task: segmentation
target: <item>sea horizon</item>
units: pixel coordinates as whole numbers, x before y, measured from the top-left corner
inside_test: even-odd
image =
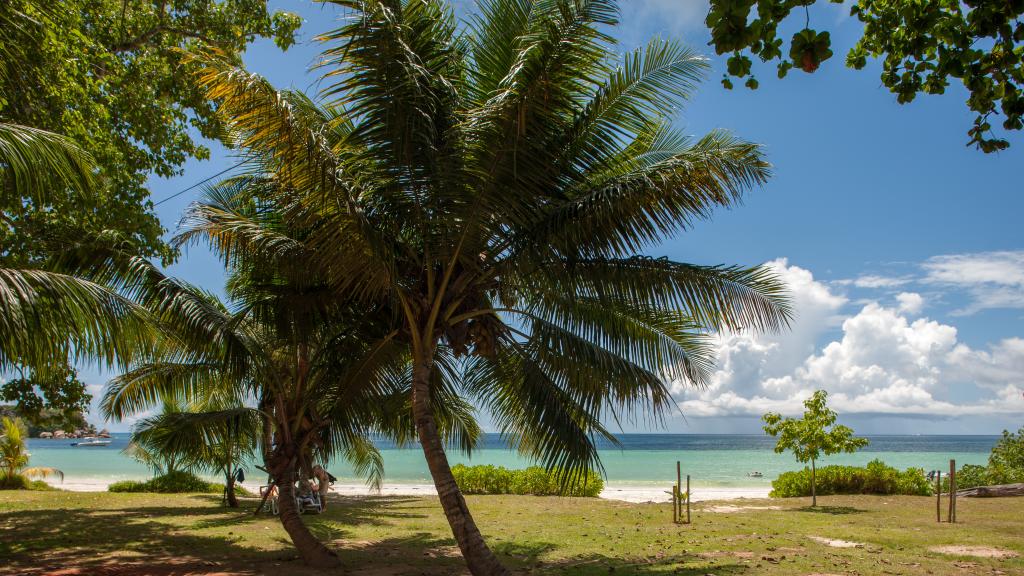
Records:
[[[623,499],[642,500],[660,499],[660,493],[675,481],[677,461],[681,462],[682,475],[690,475],[692,485],[721,497],[740,496],[766,496],[774,479],[781,473],[804,468],[789,454],[776,454],[773,450],[776,439],[760,434],[654,433],[625,433],[616,435],[618,447],[603,438],[597,442],[606,484],[606,494],[624,493]],[[915,467],[925,470],[948,470],[949,459],[955,459],[958,467],[967,464],[984,464],[999,435],[867,434],[869,445],[858,452],[825,457],[818,461],[818,466],[837,464],[863,466],[875,458],[899,469]],[[152,470],[121,453],[131,433],[114,432],[110,447],[84,448],[70,446],[76,440],[30,439],[28,445],[33,465],[55,467],[64,471],[64,482],[53,481],[54,485],[79,490],[105,490],[109,483],[124,480],[142,480],[152,476]],[[384,459],[385,492],[429,491],[432,487],[429,473],[417,444],[401,447],[379,439],[376,443]],[[488,465],[521,468],[535,464],[508,447],[498,433],[485,433],[469,457],[456,450],[448,450],[451,464]],[[334,461],[327,467],[338,479],[337,488],[344,493],[365,492],[365,482],[343,461]],[[265,483],[264,475],[253,462],[242,464],[251,487]],[[761,477],[749,476],[760,471]]]

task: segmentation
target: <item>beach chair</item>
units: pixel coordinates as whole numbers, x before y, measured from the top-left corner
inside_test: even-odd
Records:
[[[296,495],[296,506],[300,513],[307,513],[318,514],[323,511],[323,505],[319,495],[316,491],[302,496]]]

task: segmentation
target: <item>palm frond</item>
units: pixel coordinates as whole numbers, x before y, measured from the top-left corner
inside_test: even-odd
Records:
[[[52,476],[58,476],[63,483],[64,478],[64,473],[59,469],[51,467],[29,467],[21,470],[21,474],[29,477],[46,478]]]
[[[94,183],[94,163],[92,157],[69,138],[48,131],[21,125],[0,122],[0,194],[12,194],[42,202],[55,190],[69,189],[80,191],[90,190]]]
[[[108,366],[123,365],[152,347],[155,337],[146,310],[103,285],[66,275],[47,271],[0,268],[0,367],[9,368],[18,364],[44,370],[48,365],[69,361],[97,361]]]

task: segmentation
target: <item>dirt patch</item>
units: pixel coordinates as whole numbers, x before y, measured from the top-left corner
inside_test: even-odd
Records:
[[[863,548],[865,544],[861,543],[837,539],[833,539],[817,536],[808,536],[808,538],[814,541],[827,546],[837,548]]]
[[[954,555],[1001,559],[1017,557],[1018,553],[1008,550],[985,546],[973,546],[952,545],[948,546],[941,546],[929,548],[930,551],[943,554]]]
[[[739,513],[758,510],[780,510],[783,508],[779,506],[746,506],[724,505],[718,505],[705,508],[702,510],[704,511],[715,513]]]

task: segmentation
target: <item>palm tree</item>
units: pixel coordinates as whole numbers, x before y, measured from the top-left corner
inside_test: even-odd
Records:
[[[280,520],[306,563],[325,568],[339,564],[336,554],[317,540],[303,524],[292,493],[300,473],[311,478],[313,463],[328,463],[340,455],[378,486],[383,476],[382,459],[370,440],[370,434],[385,434],[402,442],[413,428],[403,401],[409,393],[402,374],[407,361],[400,348],[389,343],[386,325],[378,321],[374,310],[359,310],[338,303],[298,261],[284,267],[249,259],[232,259],[228,287],[232,310],[195,288],[166,277],[146,260],[93,250],[77,267],[85,273],[104,280],[121,279],[120,288],[145,305],[161,323],[163,338],[154,355],[134,364],[130,370],[110,382],[100,406],[105,416],[118,420],[139,413],[169,399],[199,406],[197,410],[180,411],[153,424],[145,444],[160,453],[198,454],[203,443],[219,444],[243,429],[246,436],[256,429],[261,457],[279,490]],[[438,411],[445,416],[445,435],[472,444],[480,431],[466,415],[466,403],[444,396],[442,387],[435,396]],[[272,236],[285,237],[272,229],[281,221],[248,200],[242,208]],[[231,184],[208,191],[207,202],[230,201],[236,197]]]
[[[256,454],[262,421],[259,412],[246,408],[241,402],[212,400],[184,406],[172,398],[165,399],[160,413],[140,420],[133,426],[131,448],[137,457],[155,466],[162,473],[169,473],[183,467],[189,470],[206,470],[222,476],[225,481],[225,498],[228,505],[234,508],[239,506],[235,491],[236,477],[235,473],[240,463],[250,460]]]
[[[63,473],[56,468],[44,467],[27,467],[29,460],[29,454],[25,451],[24,428],[21,420],[3,417],[0,432],[0,488],[13,488],[25,485],[25,477],[38,477],[43,478],[54,475],[59,476],[63,481]]]
[[[673,405],[666,384],[675,379],[703,385],[712,363],[706,333],[723,329],[778,330],[791,316],[783,286],[766,267],[696,266],[635,254],[738,201],[746,190],[765,181],[770,172],[759,148],[718,130],[693,141],[671,128],[669,114],[680,106],[707,68],[705,60],[675,41],[657,40],[617,60],[607,30],[618,18],[613,0],[485,0],[466,27],[460,28],[447,4],[422,0],[337,0],[350,13],[347,25],[326,35],[324,105],[316,106],[301,94],[276,92],[266,81],[210,53],[195,55],[200,80],[254,166],[253,177],[276,185],[251,192],[281,219],[301,225],[302,237],[271,237],[226,206],[200,204],[192,209],[187,235],[206,236],[227,261],[242,256],[285,266],[301,253],[303,266],[318,273],[338,298],[371,307],[386,302],[393,311],[393,341],[407,348],[411,363],[411,405],[417,434],[452,532],[473,574],[507,573],[486,545],[453,478],[430,401],[438,372],[446,372],[454,359],[463,362],[461,392],[491,411],[502,431],[519,450],[574,478],[600,466],[593,437],[607,434],[601,420],[649,415],[655,422]]]

